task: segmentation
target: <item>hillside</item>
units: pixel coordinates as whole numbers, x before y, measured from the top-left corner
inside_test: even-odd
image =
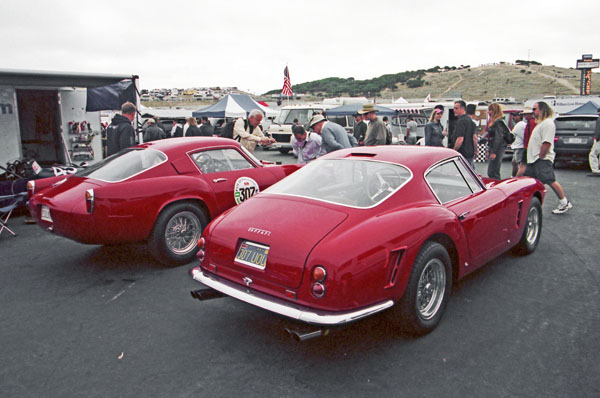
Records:
[[[465,100],[490,100],[495,97],[514,97],[518,101],[545,95],[579,95],[580,71],[573,68],[564,68],[552,66],[534,65],[493,64],[476,67],[436,72],[430,72],[436,68],[425,71],[404,72],[393,75],[384,75],[378,78],[360,81],[352,79],[330,78],[294,85],[293,89],[295,93],[302,93],[315,96],[368,95],[373,96],[378,84],[383,90],[379,91],[378,97],[391,98],[423,98],[430,94],[432,98],[454,97],[453,93],[461,93]],[[592,94],[600,94],[600,73],[593,73],[592,82]],[[346,87],[347,92],[340,92],[339,86]],[[390,84],[390,79],[398,78],[397,83]],[[273,90],[268,93],[276,93],[280,90]]]

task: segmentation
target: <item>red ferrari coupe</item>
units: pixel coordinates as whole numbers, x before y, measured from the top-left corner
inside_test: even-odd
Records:
[[[229,208],[242,202],[298,169],[297,165],[265,165],[233,140],[221,138],[187,137],[154,141],[129,148],[69,177],[30,181],[29,187],[31,196],[29,203],[30,212],[40,226],[62,236],[87,244],[115,244],[148,241],[150,249],[155,258],[167,264],[181,264],[191,261],[198,250],[197,241],[208,222]]]
[[[191,277],[210,288],[192,292],[192,296],[201,299],[227,295],[276,313],[314,325],[330,326],[344,324],[390,308],[390,316],[404,329],[415,334],[424,334],[434,329],[441,319],[454,281],[461,278],[510,249],[526,254],[535,250],[540,238],[542,223],[541,205],[546,191],[541,183],[531,178],[513,178],[501,181],[481,179],[456,151],[444,148],[409,146],[383,146],[343,149],[319,158],[242,205],[213,220],[205,230],[199,244],[199,266],[191,269]]]

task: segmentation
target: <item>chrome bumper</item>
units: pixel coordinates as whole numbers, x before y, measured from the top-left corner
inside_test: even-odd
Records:
[[[377,304],[373,306],[355,311],[339,313],[340,312],[320,312],[304,307],[267,295],[263,293],[247,289],[242,286],[212,275],[207,274],[196,268],[191,271],[191,275],[193,279],[211,288],[242,301],[281,315],[307,323],[319,325],[342,325],[377,313],[393,306],[394,302],[390,300]]]

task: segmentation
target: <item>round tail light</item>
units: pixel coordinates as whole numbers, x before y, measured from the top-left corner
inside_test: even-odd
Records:
[[[317,282],[312,285],[311,290],[312,295],[317,298],[322,298],[325,294],[325,287],[322,283],[318,282]]]
[[[321,266],[318,266],[313,268],[312,273],[312,278],[314,281],[321,282],[325,280],[327,276],[327,272],[325,268]]]

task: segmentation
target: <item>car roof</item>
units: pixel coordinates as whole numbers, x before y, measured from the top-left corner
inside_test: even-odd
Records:
[[[560,115],[555,118],[558,119],[570,119],[577,118],[590,119],[594,119],[598,118],[598,115],[596,114],[586,114],[574,115],[570,115],[564,114],[566,115]]]
[[[437,147],[414,145],[386,145],[384,146],[374,146],[349,148],[336,151],[323,157],[329,159],[345,159],[352,158],[378,161],[396,163],[406,166],[415,172],[424,172],[432,165],[446,159],[459,156],[459,153],[452,149],[441,147]]]
[[[199,137],[196,136],[192,137],[186,137],[170,138],[152,141],[147,143],[136,145],[137,148],[151,148],[159,150],[169,155],[172,152],[188,152],[199,148],[220,146],[221,147],[239,147],[239,143],[232,139],[216,137]]]

